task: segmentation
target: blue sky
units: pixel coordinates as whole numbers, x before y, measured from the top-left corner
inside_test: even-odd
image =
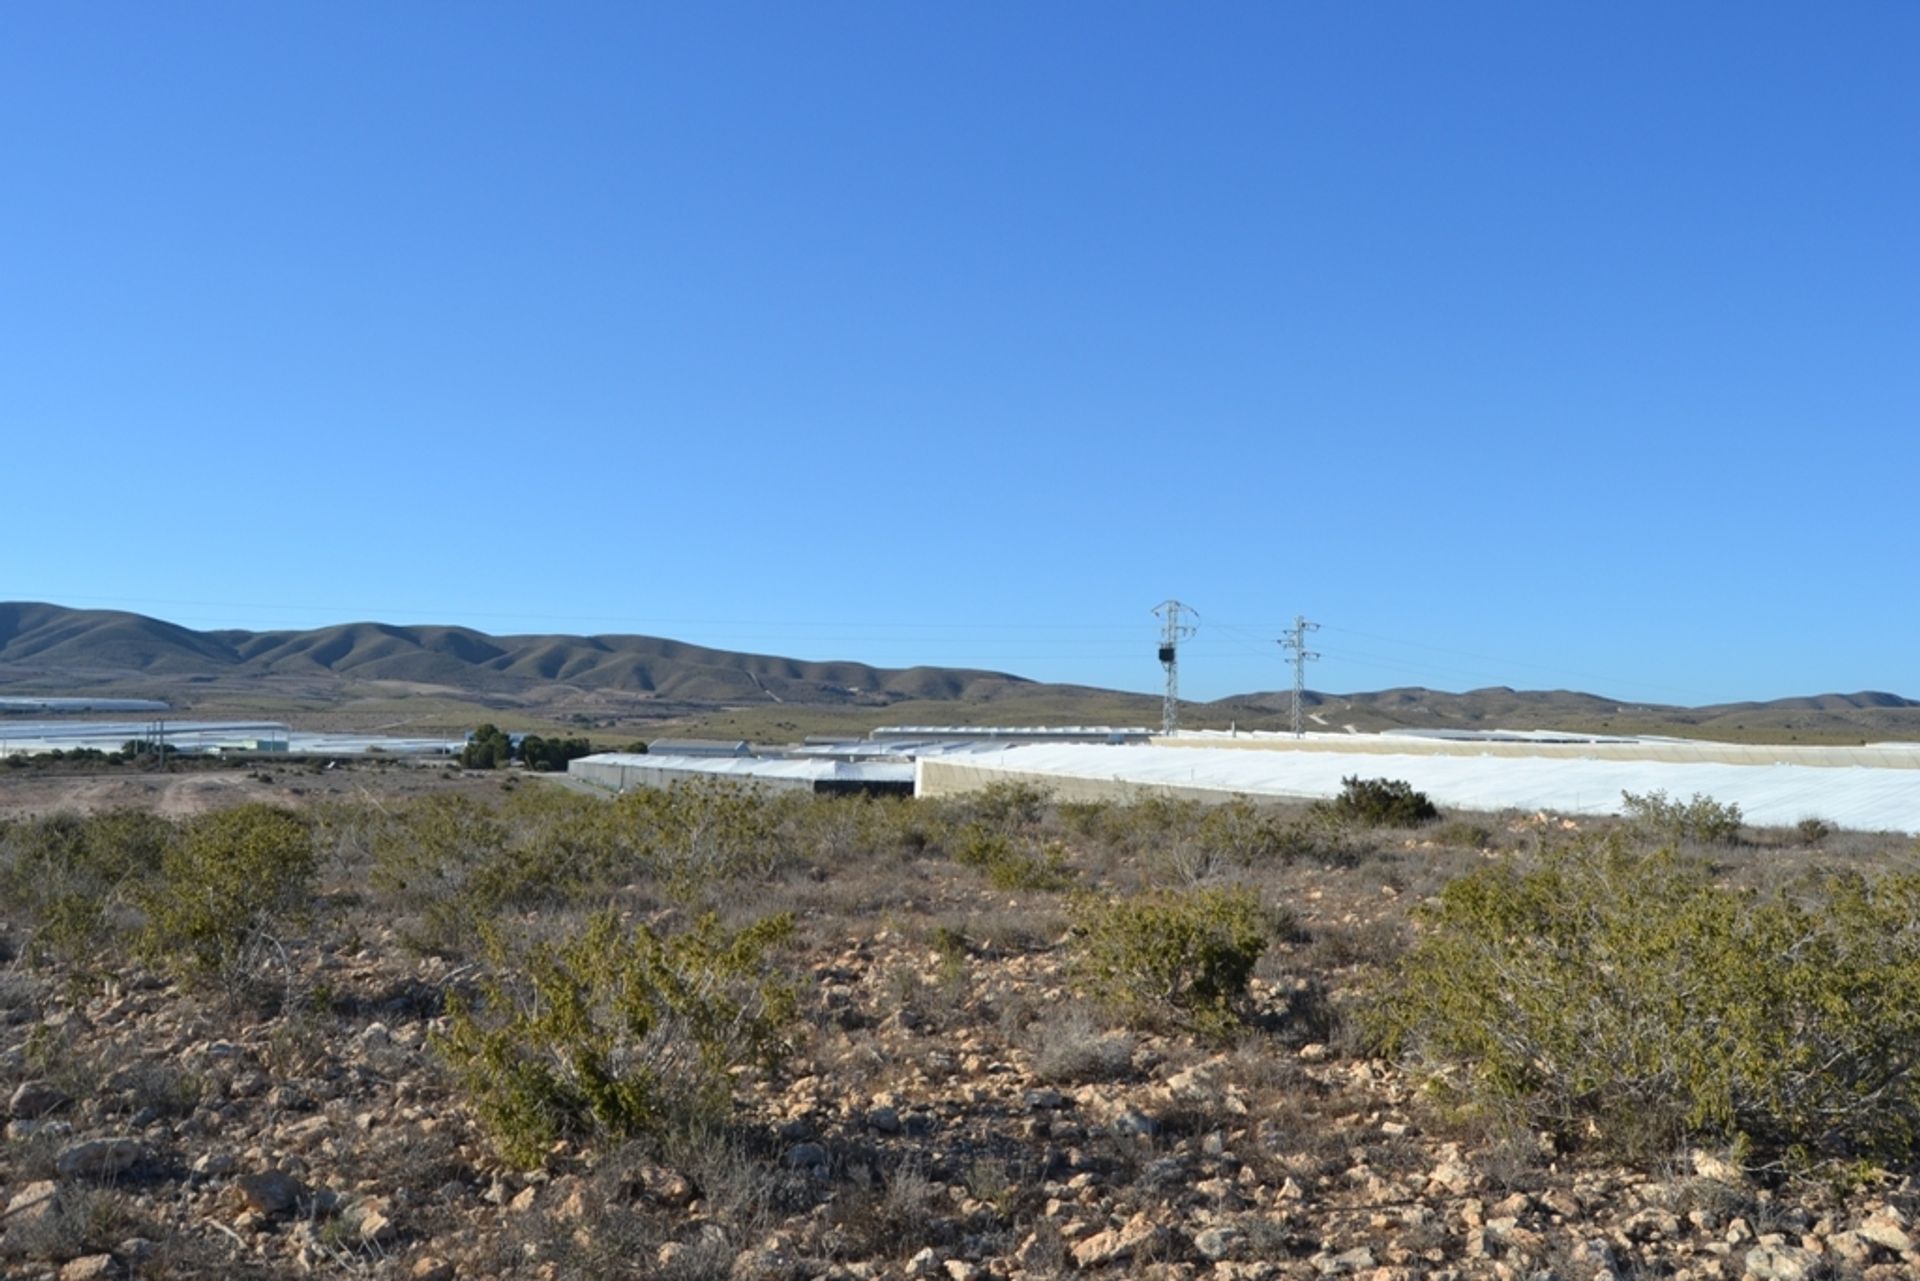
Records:
[[[1289,683],[1274,637],[1297,612],[1321,621],[1316,689],[1576,687],[1639,701],[1699,702],[1878,687],[1920,696],[1912,502],[1920,412],[1920,10],[1908,5],[1143,5],[1139,4],[13,4],[0,13],[0,548],[0,596],[133,609],[197,626],[301,627],[370,617],[511,631],[633,631],[802,657],[981,666],[1120,688],[1156,689],[1153,604],[1176,595],[1203,615],[1183,662],[1183,692],[1205,698]]]

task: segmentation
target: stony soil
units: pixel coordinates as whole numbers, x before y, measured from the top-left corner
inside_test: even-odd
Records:
[[[333,884],[334,910],[290,948],[292,1002],[270,1014],[133,969],[96,983],[16,961],[0,980],[0,1080],[8,1114],[0,1161],[0,1274],[9,1277],[450,1277],[1009,1278],[1089,1274],[1256,1281],[1272,1278],[1896,1278],[1920,1275],[1920,1191],[1906,1181],[1858,1194],[1752,1184],[1715,1152],[1677,1152],[1660,1169],[1620,1169],[1532,1134],[1449,1120],[1398,1066],[1361,1056],[1337,1013],[1404,928],[1406,905],[1479,856],[1406,836],[1354,867],[1277,869],[1261,892],[1291,903],[1299,929],[1260,964],[1254,1025],[1232,1043],[1211,1044],[1165,1028],[1122,1025],[1077,997],[1064,970],[1062,913],[1054,896],[992,891],[975,871],[937,860],[803,877],[759,889],[752,910],[792,907],[803,917],[798,973],[806,1015],[796,1052],[772,1081],[742,1079],[733,1127],[673,1144],[555,1150],[546,1171],[514,1171],[494,1157],[431,1044],[449,993],[471,982],[473,966],[409,952],[398,930]],[[1126,866],[1088,870],[1124,882]]]

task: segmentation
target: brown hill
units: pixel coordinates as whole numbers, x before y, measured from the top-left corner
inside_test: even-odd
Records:
[[[1855,742],[1865,740],[1920,738],[1920,702],[1891,694],[1869,691],[1690,707],[1661,704],[1626,703],[1578,691],[1487,688],[1457,693],[1413,687],[1365,693],[1332,694],[1309,691],[1302,700],[1311,729],[1369,732],[1392,728],[1481,729],[1551,729],[1618,734],[1659,734],[1741,741]],[[1291,691],[1246,694],[1205,705],[1208,716],[1262,729],[1290,715]]]
[[[743,699],[820,703],[986,697],[1028,682],[1001,672],[925,667],[886,669],[849,661],[811,661],[719,650],[648,636],[489,635],[466,628],[361,622],[301,631],[195,631],[142,615],[113,611],[78,611],[41,603],[0,604],[0,681],[74,677],[102,680],[120,678],[331,677],[424,684],[478,693],[507,693],[555,683],[581,688],[645,692],[684,702],[720,702]]]
[[[537,709],[610,723],[625,715],[686,719],[720,707],[759,709],[719,727],[729,733],[774,738],[815,730],[856,731],[866,725],[902,721],[947,722],[1156,724],[1159,700],[1148,695],[1034,682],[1001,672],[921,666],[891,670],[849,661],[813,661],[719,650],[663,638],[632,635],[490,635],[463,627],[362,622],[300,631],[196,631],[139,614],[0,602],[0,687],[35,693],[86,690],[158,696],[198,691],[188,703],[225,710],[337,710],[350,699],[367,700],[367,724],[380,727],[401,716],[391,698],[429,693],[456,701],[448,723],[461,723],[475,704]],[[1866,691],[1697,707],[1629,704],[1585,692],[1492,687],[1456,693],[1409,687],[1343,694],[1308,692],[1304,702],[1315,730],[1375,731],[1392,727],[1558,729],[1765,741],[1841,742],[1894,738],[1920,740],[1920,702],[1885,692]],[[1182,723],[1197,727],[1283,728],[1289,719],[1290,691],[1252,693],[1189,706]],[[799,708],[817,709],[813,720],[795,719]]]

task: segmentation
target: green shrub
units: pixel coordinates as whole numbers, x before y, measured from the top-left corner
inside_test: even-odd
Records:
[[[1083,838],[1091,839],[1101,837],[1115,808],[1111,802],[1097,801],[1060,801],[1055,808],[1059,819],[1069,831]]]
[[[1534,1123],[1569,1137],[1588,1135],[1626,1156],[1664,1156],[1683,1140],[1727,1141],[1759,1163],[1833,1170],[1861,1160],[1908,1161],[1920,1132],[1920,1088],[1912,1053],[1920,1028],[1920,877],[1840,878],[1772,898],[1715,884],[1700,866],[1667,853],[1634,854],[1617,841],[1549,852],[1532,870],[1492,867],[1454,881],[1420,917],[1422,933],[1372,1007],[1368,1023],[1379,1047],[1423,1063],[1435,1081],[1477,1107],[1520,1110]]]
[[[1361,826],[1416,826],[1439,818],[1439,811],[1424,793],[1416,791],[1404,780],[1366,779],[1353,776],[1343,778],[1343,791],[1330,802],[1319,803],[1315,809],[1342,821]]]
[[[1206,807],[1198,825],[1197,836],[1203,847],[1231,863],[1249,867],[1288,861],[1297,854],[1297,846],[1293,826],[1270,809],[1258,806],[1244,796],[1235,796],[1224,802]]]
[[[1796,825],[1796,834],[1802,843],[1816,847],[1834,834],[1833,826],[1821,818],[1810,816],[1800,820]]]
[[[766,972],[767,953],[792,935],[792,918],[784,913],[735,932],[724,931],[710,915],[682,934],[664,937],[643,924],[623,930],[612,911],[597,915],[583,932],[561,943],[536,943],[512,961],[496,946],[496,973],[479,1008],[453,1001],[448,1032],[437,1042],[467,1099],[504,1157],[528,1168],[541,1163],[554,1141],[567,1137],[623,1138],[672,1130],[715,1118],[729,1103],[729,1076],[736,1068],[771,1065],[784,1050],[782,1037],[796,1010],[794,993]]]
[[[1455,819],[1444,824],[1433,833],[1433,839],[1440,845],[1476,850],[1483,850],[1491,847],[1497,839],[1493,829],[1483,824],[1459,819]]]
[[[1044,813],[1051,793],[1035,785],[1018,782],[995,782],[984,788],[941,802],[953,825],[960,828],[976,824],[1004,831],[1010,831],[1038,824]]]
[[[183,977],[234,979],[249,970],[261,949],[273,946],[272,928],[307,907],[317,864],[313,836],[307,820],[285,810],[257,803],[208,814],[192,821],[164,853],[158,880],[143,887],[139,898],[147,919],[141,942],[146,955]]]
[[[955,839],[951,858],[958,864],[982,869],[995,889],[1055,891],[1067,888],[1072,882],[1072,876],[1066,865],[1064,848],[1058,842],[1050,843],[1039,853],[1015,844],[1013,838],[978,823],[962,828]]]
[[[371,831],[371,884],[400,905],[419,912],[420,927],[409,941],[427,950],[458,955],[473,948],[482,925],[507,910],[566,903],[601,894],[639,866],[640,854],[621,838],[616,811],[604,801],[556,788],[521,789],[496,806],[457,794],[432,794],[389,809]]]
[[[664,788],[636,789],[615,800],[619,837],[632,848],[643,865],[682,900],[693,901],[717,889],[742,880],[765,880],[793,861],[793,849],[781,828],[786,804],[806,802],[798,796],[786,802],[728,780],[695,780]]]
[[[1711,797],[1696,793],[1688,803],[1670,799],[1664,791],[1656,790],[1643,795],[1622,791],[1622,813],[1637,827],[1655,837],[1720,844],[1731,843],[1738,839],[1742,823],[1742,813],[1738,804],[1717,802]]]
[[[370,883],[406,905],[425,905],[448,900],[462,892],[473,867],[499,855],[508,845],[508,830],[495,811],[466,795],[436,792],[390,809],[386,822],[375,825],[369,842],[373,861]]]
[[[33,961],[57,959],[74,964],[93,962],[109,949],[118,910],[130,902],[139,885],[156,874],[175,827],[168,821],[139,811],[119,810],[88,816],[65,813],[0,826],[0,899],[24,913],[32,932],[26,950]]]
[[[1168,1017],[1202,1033],[1224,1033],[1237,1024],[1253,969],[1267,945],[1273,924],[1249,890],[1212,888],[1183,891],[1153,891],[1117,900],[1085,895],[1074,906],[1075,975],[1090,995],[1125,1014]]]

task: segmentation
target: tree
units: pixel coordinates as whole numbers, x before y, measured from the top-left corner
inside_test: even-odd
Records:
[[[592,754],[593,750],[588,740],[576,737],[547,739],[536,735],[529,735],[521,741],[519,756],[524,765],[536,771],[564,771],[569,761]]]
[[[459,760],[464,767],[478,769],[494,769],[508,764],[513,755],[512,745],[507,735],[492,723],[484,723],[476,729],[459,755]]]

